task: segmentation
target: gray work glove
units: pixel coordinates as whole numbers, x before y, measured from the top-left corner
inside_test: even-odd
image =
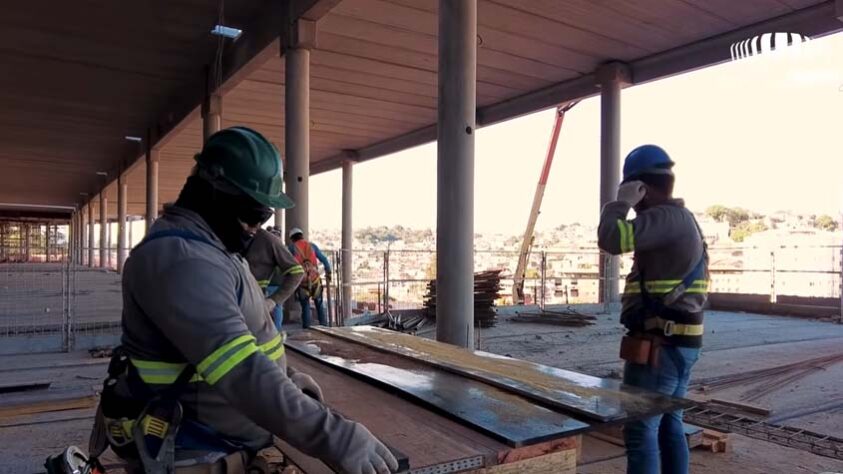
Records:
[[[311,376],[304,373],[288,369],[289,377],[290,379],[303,393],[320,402],[323,402],[323,395],[321,389]]]
[[[630,207],[634,207],[643,199],[647,192],[646,185],[642,182],[637,180],[621,184],[618,189],[617,196],[617,200],[627,203]]]
[[[271,314],[275,307],[277,303],[274,300],[270,298],[265,298],[264,302],[265,304],[265,308],[267,313]]]
[[[345,452],[340,461],[340,472],[347,474],[390,474],[399,468],[398,462],[386,446],[371,434],[368,429],[356,422],[354,429]]]

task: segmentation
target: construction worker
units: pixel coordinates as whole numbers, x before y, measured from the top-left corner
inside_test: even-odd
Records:
[[[114,452],[130,462],[135,471],[170,473],[175,465],[194,464],[187,472],[240,473],[255,451],[271,445],[274,434],[308,455],[318,457],[341,472],[357,474],[385,474],[398,468],[393,454],[362,425],[345,419],[321,403],[321,390],[311,377],[287,368],[282,335],[277,331],[266,310],[264,295],[241,255],[260,225],[272,215],[272,208],[291,208],[294,204],[281,190],[283,181],[280,157],[275,147],[260,134],[245,127],[233,127],[211,135],[196,158],[197,164],[174,205],[168,206],[147,237],[132,252],[124,267],[123,282],[122,346],[112,358],[91,443],[93,456],[102,451],[105,437]]]
[[[249,264],[251,272],[264,292],[267,309],[272,315],[276,329],[281,330],[283,318],[282,305],[298,288],[304,274],[302,266],[298,264],[284,244],[282,239],[274,233],[274,226],[267,229],[258,229],[250,243],[244,255]]]
[[[674,163],[663,149],[654,145],[643,145],[631,151],[624,161],[622,183],[619,187],[616,201],[606,204],[601,213],[598,234],[599,248],[612,255],[634,252],[634,263],[627,278],[622,300],[621,321],[628,331],[621,344],[621,356],[625,361],[623,383],[682,398],[686,393],[692,367],[699,358],[703,332],[703,307],[706,301],[708,284],[708,257],[703,236],[692,213],[684,207],[683,201],[673,198],[674,175],[672,170]],[[683,428],[682,413],[680,409],[674,412],[628,423],[624,429],[629,474],[645,474],[662,473],[687,474],[689,454]],[[637,216],[629,221],[627,215],[633,207]]]
[[[303,267],[304,277],[296,293],[296,297],[300,303],[302,311],[302,326],[306,328],[310,327],[310,300],[313,299],[316,309],[319,324],[324,326],[328,324],[325,308],[323,302],[323,288],[321,278],[319,273],[317,261],[321,263],[325,269],[326,283],[331,285],[331,266],[329,261],[316,245],[304,239],[303,232],[300,228],[292,228],[289,233],[290,240],[289,249],[297,262]]]

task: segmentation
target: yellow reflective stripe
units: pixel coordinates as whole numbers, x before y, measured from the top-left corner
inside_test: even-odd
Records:
[[[130,358],[130,362],[135,366],[142,381],[148,384],[171,384],[175,382],[180,374],[188,364],[184,363],[175,363],[156,361],[143,360]]]
[[[266,356],[271,360],[276,361],[282,357],[285,353],[285,347],[282,343],[281,345],[277,347],[274,351],[267,353],[266,352]]]
[[[649,293],[658,294],[665,294],[669,293],[681,283],[681,280],[657,280],[645,282],[646,288]],[[695,280],[690,287],[686,289],[685,293],[693,293],[697,294],[707,292],[709,283],[707,280]],[[627,282],[624,291],[625,294],[636,294],[641,292],[640,282]]]
[[[622,219],[617,220],[620,236],[620,248],[622,253],[632,252],[634,249],[634,229],[632,223]]]
[[[269,359],[274,361],[280,358],[284,353],[284,347],[282,337],[280,333],[267,342],[258,346],[261,352],[263,352]]]
[[[300,265],[295,265],[285,270],[282,274],[282,276],[289,274],[293,274],[294,275],[299,274],[303,274],[304,270],[302,266]]]
[[[254,353],[258,351],[258,347],[252,342],[250,342],[229,357],[206,376],[207,383],[213,385],[241,362]]]
[[[274,346],[281,342],[281,334],[279,333],[273,338],[267,342],[259,345],[258,348],[263,352],[265,352],[270,349],[274,348]]]
[[[658,317],[654,317],[645,320],[645,329],[665,329],[669,324],[673,324],[670,330],[670,335],[677,336],[700,336],[704,334],[704,324],[680,324]]]
[[[131,363],[138,369],[167,369],[180,370],[186,367],[187,363],[176,363],[156,361],[143,360],[132,358],[130,358]]]
[[[204,375],[208,368],[219,361],[223,356],[234,348],[250,341],[254,346],[255,337],[249,334],[239,336],[231,340],[219,347],[204,359],[197,366],[197,372]]]
[[[268,280],[259,280],[258,283],[261,288],[262,289],[266,289],[266,287],[270,284],[270,280],[266,279]]]

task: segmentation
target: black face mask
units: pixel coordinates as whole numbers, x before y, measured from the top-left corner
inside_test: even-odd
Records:
[[[228,251],[242,254],[247,249],[253,238],[252,234],[243,229],[241,222],[251,225],[256,225],[265,221],[272,213],[270,209],[261,205],[246,195],[232,195],[216,190],[211,184],[197,176],[190,176],[187,181],[176,203],[179,206],[194,211],[204,219],[224,245]]]

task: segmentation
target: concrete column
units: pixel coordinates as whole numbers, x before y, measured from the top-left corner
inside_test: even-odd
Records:
[[[107,198],[105,194],[105,189],[103,189],[100,194],[99,206],[100,230],[99,253],[100,260],[98,265],[102,268],[107,268],[108,246],[108,231],[107,208]]]
[[[222,96],[218,94],[211,94],[205,97],[202,107],[203,129],[203,144],[212,135],[222,129]]]
[[[82,236],[83,223],[82,225],[83,215],[81,209],[76,211],[75,215],[73,231],[74,239],[74,247],[73,264],[77,265],[81,264],[81,258],[82,240],[83,234]]]
[[[351,303],[352,299],[352,290],[353,276],[352,272],[353,256],[353,223],[352,218],[353,206],[352,202],[353,194],[353,167],[354,163],[350,160],[345,160],[342,165],[342,239],[341,244],[342,280],[343,286],[341,290],[342,294],[343,310],[342,316],[343,320],[351,319],[352,311]]]
[[[126,255],[126,251],[128,247],[127,242],[127,200],[128,188],[124,174],[118,175],[118,221],[117,258],[117,271],[121,273]]]
[[[93,201],[90,201],[87,206],[88,215],[87,246],[88,244],[87,253],[87,264],[90,268],[94,266],[94,253],[95,225],[93,215],[93,209],[94,205]]]
[[[601,66],[596,73],[598,83],[601,89],[601,151],[600,174],[600,210],[606,204],[617,199],[617,188],[621,180],[620,174],[621,166],[620,160],[621,102],[621,89],[623,85],[630,82],[629,70],[624,64],[614,62]],[[599,272],[600,280],[600,302],[607,303],[619,301],[619,256],[601,255]]]
[[[287,172],[285,176],[285,192],[295,201],[295,207],[286,210],[286,235],[290,229],[297,227],[302,229],[306,238],[309,234],[308,210],[309,206],[310,142],[310,90],[309,86],[310,72],[310,48],[315,47],[316,35],[316,26],[314,22],[299,19],[287,32],[283,52],[285,60],[285,155],[287,162]]]
[[[51,248],[51,244],[50,240],[52,231],[52,225],[48,223],[45,226],[45,237],[44,254],[45,262],[50,262]]]
[[[24,262],[29,262],[31,254],[31,228],[30,224],[23,224],[24,238]]]
[[[439,0],[438,71],[437,224],[437,340],[465,347],[474,348],[474,254],[474,142],[476,103],[477,0]]]
[[[157,218],[158,208],[158,179],[159,157],[159,152],[151,147],[150,140],[147,140],[146,163],[146,213],[145,217],[146,233],[148,234],[152,225]]]

